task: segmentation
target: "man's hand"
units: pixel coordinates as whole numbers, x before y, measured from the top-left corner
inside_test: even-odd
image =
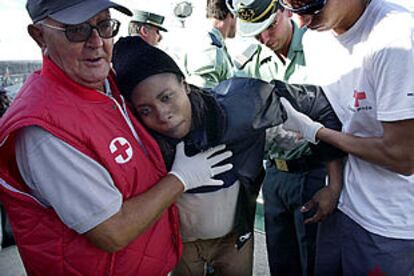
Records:
[[[316,223],[321,221],[331,214],[333,212],[337,205],[341,190],[333,187],[329,185],[323,188],[316,193],[311,200],[305,203],[300,209],[301,213],[305,213],[315,208],[316,208],[316,213],[311,217],[305,220],[305,224],[308,223]]]
[[[186,156],[184,149],[184,142],[180,142],[176,148],[176,153],[173,165],[171,171],[168,173],[177,177],[184,186],[184,191],[202,186],[216,186],[223,185],[223,181],[214,179],[213,177],[229,170],[233,168],[232,164],[228,163],[220,166],[215,166],[233,155],[231,151],[227,151],[217,154],[216,153],[225,149],[225,145],[220,145],[203,152],[201,152],[191,157]]]
[[[282,97],[281,96],[280,100],[286,111],[288,116],[287,120],[283,123],[283,127],[288,130],[296,131],[302,134],[304,139],[316,145],[316,135],[319,129],[323,128],[323,125],[320,123],[312,120],[306,115],[295,110],[289,102],[289,101]]]

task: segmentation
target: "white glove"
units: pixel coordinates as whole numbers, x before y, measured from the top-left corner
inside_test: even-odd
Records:
[[[214,154],[225,149],[226,145],[220,145],[203,152],[201,152],[191,157],[186,156],[184,149],[184,142],[180,142],[177,146],[174,162],[171,170],[169,174],[175,175],[182,183],[184,187],[184,191],[202,186],[219,186],[224,184],[222,180],[218,180],[211,178],[229,170],[232,169],[233,165],[229,163],[219,166],[214,167],[215,165],[232,156],[232,151],[226,151],[211,157]]]
[[[284,107],[287,113],[288,119],[283,123],[283,127],[288,130],[291,130],[299,132],[302,134],[304,139],[311,143],[315,144],[317,143],[316,139],[316,135],[319,129],[324,127],[320,122],[316,122],[311,119],[306,115],[295,110],[286,98],[281,97],[280,100]]]

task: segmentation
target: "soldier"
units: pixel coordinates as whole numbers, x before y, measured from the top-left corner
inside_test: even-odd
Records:
[[[142,37],[146,42],[153,46],[157,46],[162,39],[161,31],[167,32],[167,29],[163,27],[164,17],[160,15],[140,10],[134,10],[133,17],[129,24],[128,31],[129,35],[133,36],[137,35]]]
[[[191,45],[191,49],[187,52],[184,58],[184,67],[188,76],[187,80],[194,85],[205,88],[211,88],[215,86],[220,82],[234,76],[234,67],[232,59],[226,48],[225,39],[234,37],[236,33],[236,20],[234,16],[227,7],[224,0],[207,0],[207,17],[210,21],[212,26],[205,37],[197,41],[196,45]]]
[[[295,139],[297,136],[280,128],[271,129],[286,137],[286,141],[293,140],[288,147],[281,145],[280,141],[268,138],[266,145],[266,175],[263,185],[266,239],[270,271],[272,275],[312,275],[315,258],[315,244],[317,228],[317,224],[305,224],[305,215],[301,213],[300,207],[313,197],[315,193],[325,185],[326,170],[324,164],[311,157],[312,152],[307,142]],[[235,11],[239,21],[239,31],[242,36],[255,37],[260,43],[249,47],[238,59],[238,67],[248,76],[268,81],[276,79],[297,83],[304,82],[306,78],[305,69],[305,59],[302,44],[302,37],[305,31],[299,28],[291,18],[292,13],[282,8],[277,0],[255,1],[239,0],[234,2]]]

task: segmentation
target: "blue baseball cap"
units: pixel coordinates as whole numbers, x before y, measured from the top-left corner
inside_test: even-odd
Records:
[[[34,24],[35,23],[45,18],[49,17],[63,24],[79,24],[85,22],[99,13],[109,8],[113,8],[129,16],[132,16],[132,12],[127,8],[110,0],[28,0],[26,4],[26,8]]]

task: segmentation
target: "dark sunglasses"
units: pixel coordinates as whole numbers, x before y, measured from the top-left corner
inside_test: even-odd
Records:
[[[286,0],[280,0],[280,5],[287,10],[299,15],[313,15],[317,14],[323,9],[326,4],[327,0],[315,0],[308,4],[302,6],[296,7],[292,7],[290,4],[286,3]]]
[[[47,27],[53,29],[64,32],[67,39],[71,42],[82,42],[86,41],[90,38],[93,29],[96,29],[100,37],[105,39],[112,38],[118,34],[120,23],[117,19],[107,19],[99,22],[94,26],[86,22],[81,24],[75,25],[68,25],[64,27],[60,27],[43,23],[40,24]]]

